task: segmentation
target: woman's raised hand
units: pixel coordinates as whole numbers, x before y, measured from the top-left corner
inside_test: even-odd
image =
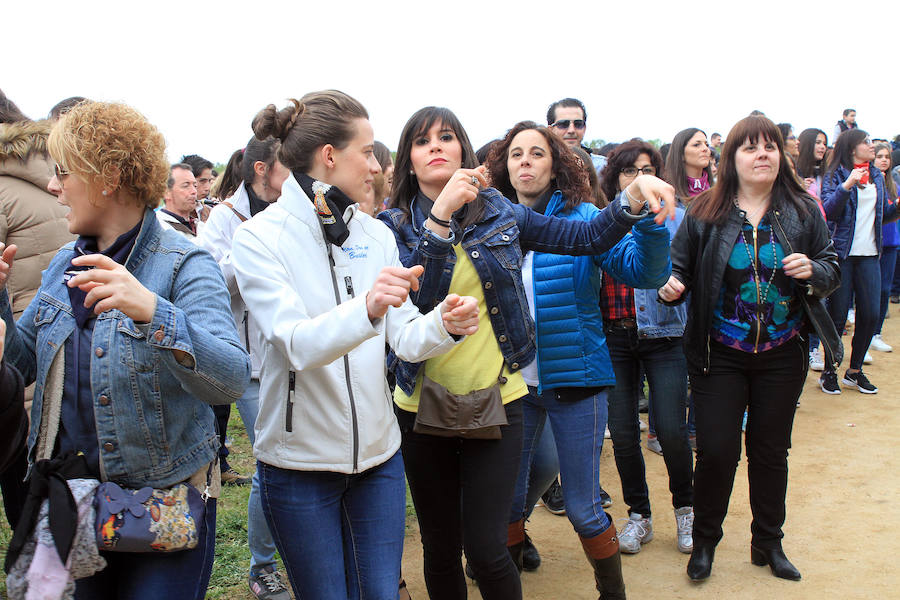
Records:
[[[486,174],[486,167],[480,166],[474,169],[458,169],[451,177],[434,203],[431,211],[437,218],[449,221],[455,211],[476,198],[481,188],[487,186]]]
[[[679,299],[685,290],[684,284],[679,280],[673,276],[670,276],[666,284],[658,290],[658,294],[661,299],[667,302],[673,302]]]
[[[448,333],[455,335],[471,335],[477,332],[479,317],[477,300],[473,297],[467,296],[459,296],[455,294],[449,294],[441,304],[441,309],[444,326]]]
[[[11,245],[7,247],[2,243],[0,243],[0,265],[0,290],[4,289],[7,282],[17,249],[17,245]]]
[[[863,177],[869,170],[866,168],[854,168],[850,173],[848,177],[842,185],[842,186],[847,192],[854,186],[858,184]]]
[[[94,304],[94,312],[98,314],[113,309],[119,310],[136,322],[148,323],[152,320],[156,307],[157,295],[146,288],[122,265],[102,254],[89,254],[72,259],[73,266],[86,266],[95,268],[78,272],[66,283],[70,287],[78,287],[87,293],[84,303],[87,308]]]
[[[650,211],[655,214],[654,220],[657,224],[661,224],[668,218],[674,220],[676,203],[674,188],[664,181],[654,176],[643,175],[636,178],[625,190],[626,196],[631,204],[632,213],[639,213],[645,201]]]

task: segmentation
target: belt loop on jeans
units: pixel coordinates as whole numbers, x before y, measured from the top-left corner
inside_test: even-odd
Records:
[[[632,318],[624,318],[622,319],[615,319],[606,321],[606,326],[611,329],[619,329],[628,330],[637,328],[637,323],[636,319]]]

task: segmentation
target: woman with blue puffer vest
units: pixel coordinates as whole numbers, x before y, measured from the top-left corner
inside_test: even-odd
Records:
[[[879,169],[874,166],[875,152],[874,145],[866,131],[853,129],[842,133],[835,144],[833,155],[823,182],[823,204],[834,243],[840,261],[841,285],[829,298],[827,309],[837,331],[843,332],[851,302],[855,296],[856,312],[850,364],[842,379],[843,384],[867,394],[875,394],[879,389],[870,382],[862,370],[863,359],[878,325],[881,279],[879,258],[882,252],[882,225],[898,219],[897,204],[891,204],[886,191],[884,177]],[[841,394],[834,365],[827,365],[820,379],[820,388],[827,394]]]
[[[674,214],[674,189],[652,176],[636,182],[602,211],[578,210],[570,218],[552,217],[507,200],[498,190],[490,188],[461,123],[449,109],[426,106],[411,117],[401,133],[390,208],[379,216],[394,232],[404,265],[424,265],[423,283],[411,298],[424,311],[448,291],[478,298],[480,335],[444,356],[421,363],[395,362],[391,365],[398,379],[394,395],[408,479],[422,534],[426,586],[432,600],[466,598],[466,586],[459,554],[464,549],[484,599],[514,599],[523,596],[515,560],[506,548],[524,542],[524,520],[508,523],[522,454],[523,422],[529,389],[521,371],[536,358],[535,337],[546,342],[530,314],[522,271],[525,252],[593,256],[608,269],[636,275],[644,265],[648,279],[661,281],[668,269],[668,235],[661,222]],[[561,455],[567,510],[581,539],[603,598],[620,599],[626,597],[615,528],[601,506],[598,465],[606,414],[605,387],[614,381],[608,363],[598,365],[594,358],[605,351],[602,323],[596,310],[597,292],[586,281],[561,294],[560,320],[584,327],[560,332],[555,353],[561,364],[543,364],[552,382],[586,394],[570,398],[584,412],[565,418],[567,446]],[[466,439],[425,434],[414,427],[426,378],[459,395],[498,386],[508,424],[501,426],[501,439]],[[564,256],[555,257],[568,280],[597,271]],[[646,245],[621,240],[632,229],[646,233]],[[589,321],[576,318],[590,309],[597,317]],[[531,182],[539,181],[535,173],[528,173]],[[537,306],[545,299],[536,291]],[[573,359],[569,345],[579,349]]]

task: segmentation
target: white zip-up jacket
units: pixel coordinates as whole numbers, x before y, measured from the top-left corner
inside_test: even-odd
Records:
[[[399,308],[390,307],[384,318],[370,322],[366,307],[366,296],[383,266],[401,266],[394,236],[384,224],[351,206],[342,215],[351,233],[340,249],[326,242],[312,202],[292,175],[285,182],[278,202],[239,227],[234,236],[231,261],[242,298],[261,331],[260,411],[256,421],[254,453],[261,462],[286,469],[357,473],[378,465],[393,457],[400,445],[400,437],[386,380],[385,342],[404,360],[419,362],[447,351],[457,342],[444,329],[439,306],[423,317],[409,299]],[[333,271],[329,259],[330,250],[334,263]]]
[[[249,197],[245,188],[245,184],[241,183],[231,198],[226,200],[234,210],[223,202],[212,208],[208,219],[198,237],[198,244],[209,252],[217,262],[222,272],[231,297],[231,310],[242,343],[250,355],[252,368],[251,375],[252,379],[259,379],[260,365],[259,330],[253,318],[249,315],[239,291],[232,264],[231,251],[234,234],[243,221],[235,212],[240,213],[247,221],[251,217]]]

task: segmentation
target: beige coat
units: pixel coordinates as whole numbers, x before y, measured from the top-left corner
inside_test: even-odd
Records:
[[[33,298],[40,286],[41,274],[60,247],[76,237],[69,232],[65,216],[68,209],[58,204],[56,197],[46,190],[54,171],[54,163],[47,153],[47,138],[52,124],[46,121],[0,124],[0,242],[18,245],[18,250],[8,284],[14,317],[18,318]]]

